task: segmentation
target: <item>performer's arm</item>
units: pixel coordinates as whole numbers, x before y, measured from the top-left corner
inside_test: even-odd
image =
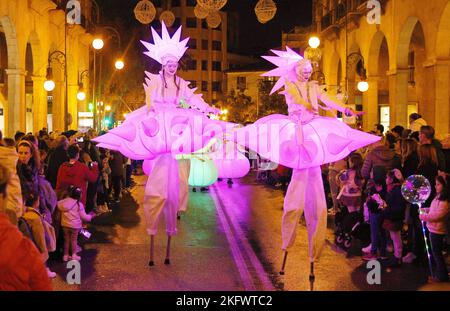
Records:
[[[160,79],[159,75],[152,74],[146,71],[145,72],[146,76],[145,81],[145,83],[143,84],[145,92],[145,99],[147,110],[147,112],[151,110],[153,107],[152,96],[154,92],[157,88],[158,82]]]
[[[316,85],[317,95],[318,93],[318,98],[328,107],[332,109],[336,110],[349,116],[356,116],[357,114],[354,110],[348,107],[345,107],[336,102],[329,97],[327,93],[322,90],[318,85]]]
[[[194,93],[196,89],[191,89],[188,87],[188,83],[186,81],[182,80],[184,91],[184,100],[186,100],[192,108],[197,109],[202,112],[205,113],[210,113],[217,114],[221,111],[219,109],[212,107],[205,102],[202,97],[201,94],[196,94]]]

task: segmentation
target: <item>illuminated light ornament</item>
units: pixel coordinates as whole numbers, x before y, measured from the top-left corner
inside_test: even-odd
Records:
[[[207,25],[211,28],[216,28],[220,25],[222,20],[219,12],[215,11],[216,12],[212,12],[206,17]]]
[[[264,24],[273,19],[276,13],[277,9],[275,2],[271,0],[260,0],[256,5],[254,10],[256,15],[259,22]]]
[[[170,27],[174,24],[175,20],[175,16],[173,12],[169,10],[165,10],[167,11],[163,11],[160,15],[159,20],[164,23],[167,27]]]
[[[152,2],[148,0],[141,0],[136,6],[134,10],[135,17],[140,23],[145,24],[150,24],[154,19],[156,15],[156,9]]]
[[[197,4],[194,9],[194,14],[197,18],[202,19],[206,18],[209,14],[210,12],[209,10],[204,8],[205,7],[200,6]]]
[[[188,182],[190,186],[197,187],[206,187],[211,185],[217,181],[218,176],[218,172],[213,160],[206,155],[191,158],[190,172]]]
[[[212,11],[217,11],[219,10],[225,6],[227,2],[227,0],[197,0],[197,5],[207,10]]]
[[[250,162],[235,143],[230,141],[225,141],[219,144],[218,149],[212,156],[213,159],[218,171],[218,178],[241,178],[247,175],[250,169]]]

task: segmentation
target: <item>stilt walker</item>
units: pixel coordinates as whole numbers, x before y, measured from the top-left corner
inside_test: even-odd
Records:
[[[161,36],[151,27],[154,43],[141,41],[148,50],[145,54],[163,65],[158,75],[145,72],[146,76],[144,87],[146,96],[146,105],[127,115],[126,119],[122,125],[95,139],[101,147],[118,150],[131,159],[143,160],[149,177],[145,188],[144,205],[147,232],[150,237],[150,255],[149,266],[154,266],[154,238],[157,232],[160,216],[164,214],[166,223],[167,243],[165,264],[170,264],[170,253],[171,239],[177,232],[177,220],[178,212],[186,210],[188,199],[188,181],[190,164],[188,159],[177,161],[176,156],[191,153],[202,148],[216,135],[222,137],[228,123],[208,118],[206,114],[218,114],[219,110],[210,106],[204,102],[200,94],[194,94],[195,90],[188,87],[189,83],[177,76],[178,62],[187,50],[188,38],[181,40],[181,26],[171,38],[163,22]]]
[[[276,68],[262,75],[281,77],[272,89],[271,94],[283,87],[289,115],[271,115],[258,120],[253,124],[237,130],[235,136],[235,141],[255,151],[265,158],[293,169],[292,178],[287,191],[284,203],[284,213],[282,219],[282,249],[284,253],[283,263],[280,274],[284,274],[288,251],[294,244],[298,225],[301,215],[305,214],[309,246],[310,276],[311,290],[315,281],[314,264],[320,256],[325,240],[327,213],[325,196],[320,165],[343,159],[353,151],[377,141],[381,138],[351,128],[336,118],[325,117],[319,116],[319,108],[327,110],[336,110],[349,115],[358,115],[352,109],[344,107],[331,99],[315,81],[309,81],[312,71],[312,64],[287,46],[286,51],[271,50],[277,56],[262,56],[267,60],[276,65]]]

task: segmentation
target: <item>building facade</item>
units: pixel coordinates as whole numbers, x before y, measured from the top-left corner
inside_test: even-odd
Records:
[[[220,11],[222,22],[217,28],[209,28],[205,19],[197,19],[194,13],[194,8],[196,5],[196,0],[171,0],[169,9],[174,13],[176,19],[172,29],[181,25],[183,28],[183,37],[189,37],[189,49],[187,53],[191,57],[186,71],[180,71],[180,76],[186,80],[190,81],[192,87],[197,87],[199,92],[203,94],[205,100],[213,104],[223,100],[226,93],[227,82],[224,71],[231,67],[249,63],[253,59],[232,53],[238,50],[237,46],[239,37],[238,20],[236,13]],[[153,1],[160,13],[167,2],[163,1]]]
[[[333,85],[347,86],[348,100],[349,104],[359,106],[364,110],[363,125],[366,130],[372,129],[374,124],[381,122],[391,127],[397,125],[408,126],[408,115],[413,112],[419,112],[429,124],[435,127],[437,134],[444,135],[450,131],[450,13],[450,0],[421,1],[417,0],[384,0],[374,1],[352,0],[314,0],[313,6],[316,32],[321,37],[322,43],[320,47],[323,53],[321,67],[326,79],[326,84]],[[366,70],[369,90],[363,94],[356,90],[356,86],[360,79],[355,68],[362,65]],[[377,8],[367,6],[374,3],[381,6],[379,24],[376,19]]]
[[[79,0],[81,6],[82,24],[67,26],[67,32],[65,32],[66,15],[65,10],[65,1],[37,0],[1,0],[0,5],[0,129],[6,136],[12,136],[18,130],[29,132],[35,132],[44,127],[50,130],[64,130],[65,120],[65,95],[67,100],[70,128],[77,128],[77,116],[79,104],[77,100],[79,73],[89,68],[89,48],[92,38],[86,31],[85,27],[88,20],[86,13],[90,11],[91,5],[90,0]],[[56,56],[51,58],[50,62],[56,87],[52,92],[46,92],[43,86],[46,79],[49,55]],[[67,95],[66,93],[64,67],[67,62]]]

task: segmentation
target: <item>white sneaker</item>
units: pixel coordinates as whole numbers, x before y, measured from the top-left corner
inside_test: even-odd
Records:
[[[372,245],[370,244],[366,247],[362,248],[362,252],[365,253],[370,253],[371,251]]]
[[[48,277],[50,278],[54,278],[56,277],[56,273],[51,271],[48,267],[46,269]]]
[[[410,252],[407,255],[402,258],[402,261],[405,263],[412,263],[417,257],[414,253]]]

